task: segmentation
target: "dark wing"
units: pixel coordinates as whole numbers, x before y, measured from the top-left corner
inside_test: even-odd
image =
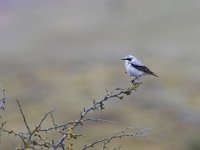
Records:
[[[131,62],[131,66],[135,68],[140,71],[142,71],[147,74],[153,75],[157,77],[159,77],[155,74],[149,69],[145,66],[136,65],[132,63]]]

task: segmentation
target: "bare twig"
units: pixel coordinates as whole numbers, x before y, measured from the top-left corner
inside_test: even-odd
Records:
[[[29,134],[31,135],[31,131],[26,119],[25,114],[23,112],[22,107],[19,101],[17,99],[17,103],[20,110],[20,114],[21,114],[25,125],[27,129]]]
[[[118,88],[112,91],[106,91],[106,96],[99,100],[94,100],[90,107],[84,107],[80,114],[77,120],[73,121],[70,121],[60,125],[56,123],[53,114],[54,110],[47,112],[41,119],[38,124],[35,128],[31,129],[27,121],[25,114],[19,101],[17,99],[17,103],[24,123],[27,130],[26,132],[21,132],[17,133],[14,129],[8,130],[4,128],[6,122],[3,122],[0,127],[0,131],[6,133],[11,134],[17,137],[21,140],[22,146],[21,145],[16,149],[35,149],[33,150],[46,148],[49,149],[61,149],[66,150],[64,149],[72,150],[73,146],[73,140],[84,135],[74,133],[75,127],[82,126],[91,121],[96,122],[117,123],[110,120],[101,119],[97,118],[91,118],[87,115],[93,111],[105,110],[105,103],[112,100],[122,100],[125,95],[129,95],[139,87],[140,83],[139,84],[135,84],[131,87],[126,89]],[[145,135],[144,130],[140,132],[132,132],[130,133],[126,131],[130,128],[126,128],[109,137],[102,139],[97,140],[90,144],[84,146],[82,149],[83,150],[94,147],[99,144],[103,144],[103,149],[105,149],[109,143],[115,139],[120,139],[124,137],[133,136],[140,136]],[[52,123],[49,128],[42,128],[44,121],[49,117],[51,117]],[[3,105],[7,99],[5,94],[5,90],[3,90],[3,98],[0,102],[0,109],[3,109]],[[55,137],[48,139],[47,136],[50,132],[54,132],[60,136],[57,140]],[[121,146],[112,149],[115,150],[120,150]]]
[[[46,113],[45,114],[43,118],[41,120],[38,126],[40,129],[42,125],[42,124],[46,118],[50,115],[52,116],[52,113],[56,110],[52,110]]]
[[[5,93],[5,89],[2,87],[3,98],[0,100],[0,109],[4,110],[5,106],[4,108],[4,105],[8,99],[8,98]]]
[[[3,128],[2,127],[1,132],[7,133],[9,135],[14,135],[15,137],[19,137],[23,143],[25,146],[26,144],[27,136],[26,138],[25,134],[21,133],[18,133],[13,130],[15,129],[9,130]]]
[[[142,131],[138,131],[129,133],[125,132],[130,128],[126,128],[122,130],[118,132],[117,132],[113,135],[107,138],[105,138],[97,140],[90,144],[86,145],[82,148],[82,150],[86,150],[87,149],[92,148],[96,145],[102,143],[103,143],[103,150],[107,148],[107,144],[111,142],[112,140],[117,139],[121,139],[125,137],[130,137],[143,136],[143,137],[147,136],[147,134],[151,131],[150,129],[148,130],[145,128],[140,130]],[[117,149],[119,149],[122,147],[120,146],[121,147]]]
[[[53,114],[51,114],[51,119],[54,127],[58,126],[57,125],[55,122],[55,120],[53,116]]]
[[[5,129],[3,128],[4,124],[2,124],[1,131],[5,133],[11,134],[20,138],[23,144],[24,144],[22,148],[20,145],[20,147],[16,149],[28,149],[26,148],[33,149],[37,149],[36,146],[37,146],[41,147],[38,149],[41,149],[43,147],[49,148],[53,146],[51,143],[52,142],[47,141],[47,138],[43,138],[42,135],[39,134],[40,129],[42,125],[42,124],[46,118],[55,110],[50,111],[43,116],[43,117],[36,128],[31,131],[30,127],[29,127],[22,109],[22,107],[18,100],[17,99],[17,103],[20,109],[20,112],[23,118],[24,123],[28,131],[28,133],[18,132],[20,133],[15,132],[14,129],[10,130]],[[32,139],[32,137],[34,134],[34,139]],[[39,140],[36,139],[37,136]]]
[[[53,121],[53,126],[48,128],[42,129],[39,130],[42,132],[46,132],[54,130],[61,129],[61,130],[68,129],[66,128],[76,123],[76,121],[71,121],[67,123],[61,125],[57,125],[54,120],[53,118],[52,123]],[[89,121],[98,122],[113,123],[118,123],[115,121],[108,120],[102,119],[88,118],[87,119],[83,119],[82,122],[83,125],[84,123]]]
[[[131,88],[124,89],[120,88],[116,88],[114,91],[110,92],[107,89],[107,93],[106,96],[102,99],[98,101],[93,100],[93,104],[90,107],[86,108],[84,106],[83,112],[80,113],[80,115],[79,119],[74,122],[74,123],[70,128],[73,130],[76,126],[81,125],[83,120],[89,112],[97,110],[101,109],[99,110],[101,110],[105,109],[104,102],[111,100],[114,98],[123,99],[124,94],[125,95],[129,95],[133,92],[131,91],[137,90],[137,89],[141,83],[136,83],[134,84],[133,84]],[[61,146],[63,145],[63,143],[68,136],[67,137],[67,132],[65,132],[58,142],[55,144],[54,149],[56,149]]]
[[[113,148],[112,150],[121,150],[122,146],[118,146],[120,147]]]

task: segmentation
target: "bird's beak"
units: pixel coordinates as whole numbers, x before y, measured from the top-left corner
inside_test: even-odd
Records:
[[[122,58],[121,60],[128,60],[126,58]]]

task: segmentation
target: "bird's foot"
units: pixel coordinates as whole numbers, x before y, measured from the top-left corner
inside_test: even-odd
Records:
[[[135,85],[139,85],[143,83],[139,81],[139,78],[134,78],[136,79],[131,80],[131,83]]]
[[[132,82],[130,83],[134,83],[132,84],[137,83],[138,83],[139,79],[140,78],[136,78],[130,81]]]

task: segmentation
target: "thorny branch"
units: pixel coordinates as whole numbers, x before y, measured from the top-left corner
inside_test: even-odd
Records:
[[[67,129],[67,127],[76,123],[78,121],[71,121],[67,123],[61,125],[57,125],[55,122],[54,118],[52,118],[52,123],[53,121],[54,126],[48,128],[40,129],[41,132],[46,132],[54,130],[63,129],[61,130],[66,129]],[[83,123],[90,121],[97,122],[103,122],[112,123],[116,123],[116,121],[107,120],[103,119],[88,118],[87,119],[83,119],[82,122]]]
[[[20,150],[29,148],[30,149],[37,149],[36,146],[39,146],[41,148],[45,147],[47,148],[51,148],[49,147],[53,145],[51,143],[47,141],[47,139],[42,137],[39,133],[39,132],[42,127],[43,122],[47,119],[46,118],[55,110],[53,110],[45,114],[37,126],[33,129],[30,128],[27,122],[27,120],[22,108],[22,107],[19,101],[17,99],[18,108],[19,106],[20,113],[23,119],[23,123],[24,123],[27,129],[27,132],[17,132],[13,129],[9,130],[5,129],[4,127],[6,123],[7,122],[1,124],[0,131],[6,133],[10,135],[13,135],[20,138],[22,143],[23,143],[23,146],[22,146],[15,148]],[[35,138],[37,137],[38,139]]]
[[[22,107],[19,101],[17,99],[17,104],[18,104],[20,111],[21,116],[22,115],[24,123],[27,129],[29,134],[31,134],[31,131],[29,126],[26,120],[26,118],[23,112]]]
[[[100,122],[117,123],[109,120],[91,118],[87,115],[93,111],[105,110],[105,102],[113,100],[122,100],[125,95],[131,95],[132,91],[136,91],[141,83],[135,83],[129,88],[124,89],[120,88],[117,88],[112,91],[111,92],[107,90],[106,96],[99,100],[93,100],[92,105],[88,107],[84,107],[78,119],[74,121],[69,121],[61,125],[57,124],[53,116],[54,110],[48,112],[44,115],[35,128],[30,128],[27,121],[25,114],[19,101],[17,99],[17,103],[22,117],[27,130],[27,132],[16,132],[13,128],[12,130],[8,130],[4,127],[6,123],[4,121],[0,127],[0,131],[6,133],[11,134],[19,138],[22,144],[16,148],[19,149],[43,149],[45,148],[50,149],[50,148],[55,150],[60,148],[66,150],[64,149],[73,150],[73,144],[72,140],[84,135],[74,133],[74,129],[78,126],[82,126],[86,123],[90,121],[96,122]],[[90,148],[103,143],[103,149],[105,149],[109,143],[115,139],[120,139],[124,137],[137,136],[145,136],[147,132],[144,129],[139,132],[130,132],[132,133],[127,132],[128,128],[122,130],[107,138],[97,140],[90,144],[84,146],[82,149],[83,150]],[[43,128],[43,123],[49,116],[52,121],[52,125],[48,128]],[[53,133],[51,132],[57,133],[62,135],[58,139],[52,138],[48,138],[47,134]],[[8,99],[5,95],[5,90],[3,90],[3,98],[0,104],[0,108],[3,108],[3,103]],[[122,148],[119,145],[115,150]]]
[[[103,145],[102,149],[105,150],[107,148],[107,144],[109,144],[112,140],[117,139],[121,139],[125,137],[134,137],[138,136],[143,137],[141,136],[145,137],[147,136],[150,131],[151,133],[151,129],[147,129],[145,128],[139,130],[141,131],[139,131],[128,133],[126,131],[131,128],[126,128],[122,130],[117,132],[113,135],[107,138],[99,139],[90,144],[84,146],[82,149],[83,150],[90,148],[92,148],[96,145],[102,143],[103,143]]]
[[[105,109],[104,102],[111,100],[114,98],[123,99],[123,96],[126,95],[130,95],[132,91],[138,90],[137,89],[141,83],[136,83],[132,85],[132,87],[125,89],[120,88],[116,88],[114,91],[110,92],[107,89],[107,93],[106,96],[102,99],[98,101],[93,100],[93,104],[90,107],[86,108],[84,106],[83,112],[80,113],[80,115],[79,119],[74,122],[74,123],[70,128],[73,130],[76,126],[81,125],[83,124],[83,120],[89,112],[97,110],[101,109],[99,110],[101,110]],[[55,145],[54,149],[56,149],[61,146],[63,145],[63,143],[67,137],[67,131],[62,137]]]
[[[2,89],[3,97],[0,101],[0,109],[4,110],[5,106],[4,108],[4,105],[8,99],[8,98],[5,93],[5,89],[3,87]]]

